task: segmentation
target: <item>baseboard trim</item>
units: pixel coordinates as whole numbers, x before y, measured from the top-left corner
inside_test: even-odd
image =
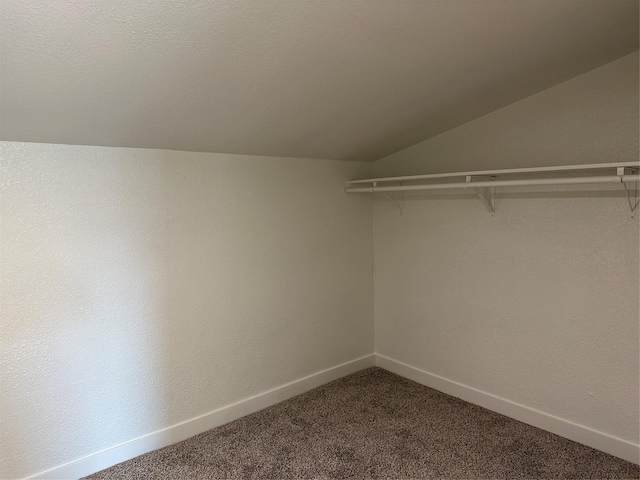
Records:
[[[376,366],[426,386],[528,424],[618,457],[636,464],[640,464],[640,445],[589,428],[500,397],[448,379],[376,353],[375,358]]]
[[[375,365],[375,356],[371,354],[316,373],[235,403],[118,445],[28,477],[24,480],[63,479],[76,479],[96,472],[153,450],[173,444],[263,409],[345,376]]]

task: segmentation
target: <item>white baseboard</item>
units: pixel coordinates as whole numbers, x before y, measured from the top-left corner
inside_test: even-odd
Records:
[[[601,432],[514,402],[425,371],[376,353],[376,365],[396,374],[439,391],[456,397],[525,423],[542,429],[637,464],[640,464],[640,445]]]
[[[24,480],[47,479],[76,479],[96,472],[153,450],[173,444],[263,409],[355,372],[375,365],[375,356],[372,354],[322,371],[202,415],[151,433],[105,450],[87,456],[29,477]]]

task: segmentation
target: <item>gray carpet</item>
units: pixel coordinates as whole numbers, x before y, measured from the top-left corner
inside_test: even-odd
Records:
[[[336,381],[274,406],[171,446],[138,457],[87,477],[93,480],[123,479],[322,478],[446,478],[457,479],[500,478],[519,479],[546,478],[639,479],[640,468],[636,465],[433,390],[379,368],[370,368]]]

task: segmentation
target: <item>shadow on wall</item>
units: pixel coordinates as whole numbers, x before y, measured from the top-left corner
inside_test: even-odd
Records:
[[[544,199],[548,200],[559,199],[608,199],[619,198],[620,208],[626,210],[631,215],[630,205],[638,203],[638,197],[631,186],[628,197],[621,185],[580,185],[578,186],[562,186],[504,187],[495,189],[495,202],[507,202],[511,200],[527,200]],[[472,202],[478,199],[478,194],[472,191],[466,192],[452,190],[439,191],[430,191],[389,192],[390,199],[400,205],[404,202],[435,201],[461,201]],[[376,201],[385,202],[388,200],[379,192],[375,197]]]
[[[53,145],[51,151],[28,144],[2,144],[2,194],[1,251],[2,333],[1,478],[14,478],[38,472],[118,444],[166,425],[166,397],[164,376],[167,312],[167,248],[164,178],[158,162],[127,158],[105,161],[108,149],[77,149],[77,159],[61,153]]]

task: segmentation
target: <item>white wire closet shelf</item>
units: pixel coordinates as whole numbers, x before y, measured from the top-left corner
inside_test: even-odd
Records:
[[[382,192],[402,210],[401,206],[386,193],[427,190],[468,189],[475,191],[486,204],[493,216],[495,212],[495,187],[533,186],[540,185],[612,184],[621,184],[626,192],[632,219],[638,205],[638,184],[640,180],[640,162],[610,163],[507,169],[404,176],[351,180],[345,189],[346,193],[371,193]],[[630,183],[634,188],[629,188]]]

